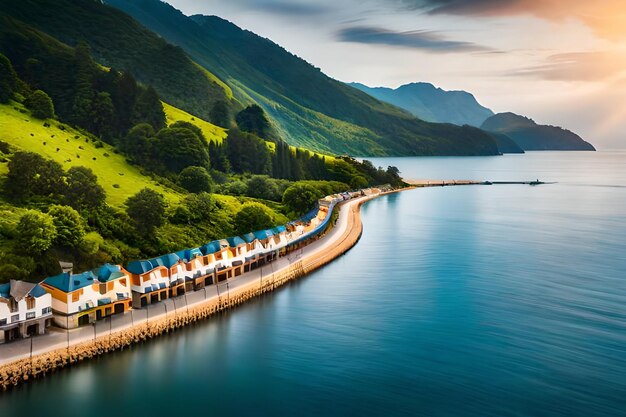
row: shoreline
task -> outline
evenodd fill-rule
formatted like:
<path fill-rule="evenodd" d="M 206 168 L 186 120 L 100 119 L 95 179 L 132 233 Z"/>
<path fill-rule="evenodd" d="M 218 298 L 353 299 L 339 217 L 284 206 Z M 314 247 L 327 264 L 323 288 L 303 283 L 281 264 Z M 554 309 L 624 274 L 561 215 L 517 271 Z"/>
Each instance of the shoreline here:
<path fill-rule="evenodd" d="M 233 283 L 234 289 L 228 283 L 216 285 L 217 295 L 208 298 L 205 290 L 205 299 L 189 304 L 185 296 L 185 306 L 176 308 L 176 300 L 172 299 L 175 311 L 168 314 L 167 304 L 163 304 L 166 311 L 149 318 L 150 310 L 146 309 L 141 324 L 135 324 L 131 313 L 132 324 L 100 336 L 96 336 L 96 327 L 93 328 L 93 337 L 83 338 L 71 344 L 68 337 L 67 346 L 49 347 L 43 352 L 16 356 L 0 366 L 0 390 L 5 391 L 34 379 L 40 378 L 52 373 L 59 369 L 111 352 L 124 349 L 193 323 L 206 319 L 280 287 L 289 282 L 305 276 L 327 264 L 345 253 L 357 243 L 361 236 L 363 228 L 360 215 L 360 209 L 363 204 L 378 197 L 415 188 L 412 186 L 348 201 L 339 206 L 339 217 L 336 224 L 320 239 L 304 248 L 308 253 L 293 260 L 289 258 L 283 260 L 288 264 L 276 270 L 264 277 L 262 269 L 258 280 L 254 274 L 250 274 L 246 283 L 243 279 Z M 225 286 L 228 295 L 223 295 Z"/>

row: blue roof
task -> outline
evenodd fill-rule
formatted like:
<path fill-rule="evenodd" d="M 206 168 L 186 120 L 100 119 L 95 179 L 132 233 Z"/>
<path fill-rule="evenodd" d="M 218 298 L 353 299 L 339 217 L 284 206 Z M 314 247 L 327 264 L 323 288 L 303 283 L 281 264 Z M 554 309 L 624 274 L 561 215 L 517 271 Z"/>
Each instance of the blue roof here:
<path fill-rule="evenodd" d="M 92 271 L 99 281 L 105 282 L 123 277 L 125 274 L 121 272 L 121 268 L 119 266 L 110 264 L 106 264 L 93 270 Z"/>
<path fill-rule="evenodd" d="M 254 232 L 254 235 L 260 240 L 264 240 L 274 235 L 274 233 L 272 230 L 268 229 L 267 230 L 263 230 Z"/>
<path fill-rule="evenodd" d="M 202 256 L 203 255 L 200 249 L 201 248 L 194 248 L 192 249 L 188 249 L 177 252 L 176 253 L 177 256 L 181 259 L 186 262 L 188 262 L 198 256 Z"/>
<path fill-rule="evenodd" d="M 133 261 L 128 264 L 128 265 L 126 269 L 130 272 L 134 274 L 143 274 L 155 269 L 149 261 Z"/>
<path fill-rule="evenodd" d="M 236 237 L 230 237 L 226 239 L 230 247 L 236 247 L 240 245 L 242 245 L 246 243 L 245 240 L 238 236 L 234 236 Z"/>
<path fill-rule="evenodd" d="M 221 246 L 219 242 L 220 241 L 213 241 L 201 247 L 200 248 L 201 252 L 205 255 L 207 255 L 221 251 Z"/>
<path fill-rule="evenodd" d="M 275 227 L 271 230 L 275 233 L 273 234 L 278 234 L 286 231 L 286 226 L 282 225 L 278 226 Z"/>
<path fill-rule="evenodd" d="M 159 266 L 164 266 L 168 268 L 170 268 L 174 265 L 178 263 L 180 261 L 180 257 L 177 255 L 173 253 L 165 255 L 153 259 L 149 261 L 152 264 L 153 268 L 157 268 Z"/>
<path fill-rule="evenodd" d="M 0 284 L 0 297 L 7 298 L 11 297 L 10 296 L 10 283 L 5 283 L 7 284 Z"/>
<path fill-rule="evenodd" d="M 248 233 L 244 235 L 242 235 L 242 237 L 247 243 L 251 243 L 256 240 L 257 240 L 257 237 L 253 234 L 255 233 Z"/>
<path fill-rule="evenodd" d="M 63 273 L 59 275 L 47 278 L 43 282 L 50 286 L 58 289 L 67 293 L 75 291 L 79 289 L 93 284 L 96 276 L 90 271 L 78 274 Z"/>
<path fill-rule="evenodd" d="M 38 298 L 46 294 L 48 294 L 47 293 L 44 288 L 37 284 L 29 293 L 32 296 L 36 298 Z"/>
<path fill-rule="evenodd" d="M 37 284 L 24 283 L 23 281 L 12 281 L 15 283 L 19 283 L 27 285 L 33 285 L 29 292 L 28 290 L 28 295 L 37 298 L 41 297 L 47 293 L 44 288 Z M 0 297 L 9 299 L 11 296 L 11 282 L 3 284 L 0 285 Z"/>

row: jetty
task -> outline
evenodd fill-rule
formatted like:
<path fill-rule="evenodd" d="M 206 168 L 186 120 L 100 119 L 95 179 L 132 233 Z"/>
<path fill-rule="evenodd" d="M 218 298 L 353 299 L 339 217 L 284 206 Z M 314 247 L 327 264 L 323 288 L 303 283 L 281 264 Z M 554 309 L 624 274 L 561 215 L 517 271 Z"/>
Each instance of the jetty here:
<path fill-rule="evenodd" d="M 405 180 L 406 183 L 416 187 L 433 187 L 448 186 L 471 185 L 530 185 L 532 186 L 548 184 L 555 184 L 555 182 L 545 182 L 538 179 L 531 181 L 492 181 L 484 180 L 480 181 L 474 180 Z"/>

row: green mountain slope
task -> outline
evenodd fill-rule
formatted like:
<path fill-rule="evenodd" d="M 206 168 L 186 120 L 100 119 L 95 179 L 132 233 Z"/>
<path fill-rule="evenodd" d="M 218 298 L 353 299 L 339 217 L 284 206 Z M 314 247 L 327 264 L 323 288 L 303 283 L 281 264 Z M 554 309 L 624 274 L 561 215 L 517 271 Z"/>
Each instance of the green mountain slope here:
<path fill-rule="evenodd" d="M 214 16 L 199 16 L 187 17 L 169 5 L 158 0 L 108 0 L 107 3 L 125 11 L 169 41 L 182 47 L 200 64 L 221 78 L 231 87 L 236 98 L 245 103 L 258 102 L 272 118 L 278 131 L 289 143 L 321 151 L 362 155 L 464 155 L 497 154 L 497 148 L 492 138 L 479 130 L 465 127 L 427 123 L 394 106 L 381 102 L 362 92 L 328 77 L 318 69 L 272 42 L 242 29 L 227 21 Z"/>
<path fill-rule="evenodd" d="M 239 106 L 231 101 L 232 93 L 216 76 L 193 62 L 183 50 L 170 44 L 138 23 L 128 15 L 94 0 L 24 0 L 19 2 L 11 1 L 0 1 L 0 16 L 6 15 L 1 26 L 7 26 L 6 16 L 10 16 L 42 31 L 69 45 L 75 45 L 80 41 L 86 41 L 90 46 L 95 59 L 105 66 L 130 71 L 141 82 L 152 85 L 163 99 L 175 106 L 210 120 L 210 112 L 214 104 L 221 100 Z M 4 28 L 5 36 L 4 49 L 15 65 L 20 65 L 18 54 L 26 55 L 20 48 L 27 44 L 16 33 L 10 34 Z"/>
<path fill-rule="evenodd" d="M 124 156 L 120 155 L 109 145 L 97 141 L 92 136 L 52 119 L 42 120 L 35 119 L 24 109 L 23 105 L 13 102 L 9 104 L 0 104 L 0 140 L 9 144 L 20 150 L 34 152 L 60 163 L 66 170 L 73 166 L 83 166 L 91 169 L 98 176 L 98 181 L 107 193 L 107 201 L 111 206 L 122 207 L 126 199 L 145 187 L 153 189 L 161 193 L 173 204 L 181 199 L 181 194 L 159 184 L 148 176 L 142 175 L 137 167 L 128 164 Z"/>
<path fill-rule="evenodd" d="M 357 83 L 351 83 L 350 85 L 378 99 L 405 109 L 420 119 L 431 122 L 450 123 L 462 126 L 466 124 L 472 126 L 478 127 L 489 117 L 495 115 L 491 110 L 479 104 L 473 95 L 465 91 L 447 91 L 436 87 L 429 83 L 420 82 L 403 85 L 395 89 L 380 87 L 373 88 Z"/>
<path fill-rule="evenodd" d="M 531 151 L 536 150 L 577 150 L 594 151 L 595 149 L 591 144 L 583 140 L 581 137 L 570 131 L 559 127 L 543 125 L 538 125 L 531 119 L 510 112 L 495 115 L 486 120 L 481 127 L 485 130 L 504 134 L 513 140 L 522 149 Z"/>

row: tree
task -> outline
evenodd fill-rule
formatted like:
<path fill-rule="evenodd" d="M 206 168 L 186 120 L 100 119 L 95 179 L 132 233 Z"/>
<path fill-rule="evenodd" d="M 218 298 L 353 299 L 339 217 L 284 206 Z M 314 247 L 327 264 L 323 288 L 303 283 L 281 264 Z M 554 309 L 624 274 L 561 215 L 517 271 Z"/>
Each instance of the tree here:
<path fill-rule="evenodd" d="M 69 169 L 67 173 L 67 189 L 65 193 L 65 198 L 66 204 L 78 210 L 93 210 L 105 204 L 106 196 L 106 191 L 97 183 L 97 177 L 90 168 L 81 166 L 77 166 Z"/>
<path fill-rule="evenodd" d="M 260 106 L 253 104 L 238 113 L 236 117 L 236 121 L 240 130 L 247 132 L 252 133 L 264 139 L 268 139 L 270 132 L 271 126 L 266 116 L 264 111 Z"/>
<path fill-rule="evenodd" d="M 250 178 L 247 182 L 247 191 L 246 195 L 255 198 L 259 198 L 268 200 L 279 201 L 282 197 L 274 180 L 270 179 L 269 176 L 263 175 L 255 175 Z"/>
<path fill-rule="evenodd" d="M 51 216 L 34 210 L 30 210 L 20 217 L 17 229 L 19 233 L 16 239 L 16 244 L 19 249 L 29 254 L 39 254 L 50 248 L 57 235 L 57 231 Z"/>
<path fill-rule="evenodd" d="M 156 141 L 154 128 L 149 123 L 140 123 L 133 127 L 126 136 L 121 139 L 119 143 L 121 150 L 135 162 L 144 166 L 148 165 L 152 157 L 153 149 L 152 151 L 153 145 Z"/>
<path fill-rule="evenodd" d="M 324 192 L 310 184 L 302 183 L 295 183 L 285 190 L 282 201 L 285 206 L 296 215 L 302 214 L 313 208 L 319 199 L 325 196 Z"/>
<path fill-rule="evenodd" d="M 159 161 L 170 171 L 178 173 L 188 166 L 196 166 L 209 167 L 208 145 L 192 130 L 185 127 L 162 128 L 157 134 L 158 143 L 156 141 L 154 152 Z"/>
<path fill-rule="evenodd" d="M 217 205 L 211 194 L 204 192 L 199 192 L 201 193 L 190 195 L 183 200 L 182 204 L 177 207 L 171 219 L 172 222 L 178 224 L 187 224 L 192 225 L 196 223 L 210 223 L 213 216 L 217 210 Z"/>
<path fill-rule="evenodd" d="M 27 199 L 36 196 L 51 197 L 55 197 L 62 194 L 64 186 L 64 171 L 60 164 L 45 158 L 38 154 L 30 152 L 24 152 L 20 151 L 15 153 L 8 164 L 9 171 L 7 177 L 5 185 L 7 194 L 17 199 Z"/>
<path fill-rule="evenodd" d="M 167 204 L 162 194 L 148 188 L 144 188 L 136 194 L 127 199 L 126 204 L 127 207 L 126 212 L 133 221 L 137 230 L 144 236 L 148 237 L 153 234 L 156 228 L 164 224 Z"/>
<path fill-rule="evenodd" d="M 267 146 L 265 141 L 254 135 L 243 132 L 237 129 L 231 129 L 225 142 L 226 151 L 232 170 L 239 173 L 268 174 L 272 172 L 272 163 L 270 150 Z"/>
<path fill-rule="evenodd" d="M 212 124 L 223 127 L 228 128 L 230 124 L 230 112 L 227 103 L 223 100 L 218 100 L 213 106 L 210 112 L 209 117 Z"/>
<path fill-rule="evenodd" d="M 100 92 L 95 94 L 91 103 L 91 112 L 89 120 L 86 127 L 97 136 L 101 138 L 108 138 L 111 136 L 113 129 L 113 122 L 115 110 L 109 93 L 105 92 Z"/>
<path fill-rule="evenodd" d="M 24 102 L 24 104 L 31 112 L 33 116 L 38 119 L 45 119 L 54 117 L 54 108 L 52 100 L 43 90 L 37 90 L 30 94 Z"/>
<path fill-rule="evenodd" d="M 140 93 L 135 103 L 131 120 L 133 124 L 144 123 L 148 123 L 156 130 L 166 127 L 166 119 L 162 104 L 156 91 L 151 85 Z"/>
<path fill-rule="evenodd" d="M 253 202 L 244 204 L 240 210 L 236 215 L 234 221 L 235 230 L 237 234 L 242 234 L 250 232 L 269 228 L 275 225 L 275 219 L 268 207 L 260 203 Z"/>
<path fill-rule="evenodd" d="M 12 98 L 15 91 L 17 87 L 17 82 L 18 78 L 10 61 L 7 57 L 0 53 L 0 103 L 6 103 Z"/>
<path fill-rule="evenodd" d="M 68 206 L 54 205 L 48 210 L 48 214 L 52 217 L 57 233 L 55 242 L 61 246 L 72 247 L 77 246 L 82 240 L 85 234 L 84 220 L 76 210 Z"/>
<path fill-rule="evenodd" d="M 208 193 L 212 192 L 213 184 L 211 177 L 205 168 L 196 166 L 191 166 L 182 170 L 179 176 L 179 182 L 181 186 L 191 193 L 207 192 Z"/>

